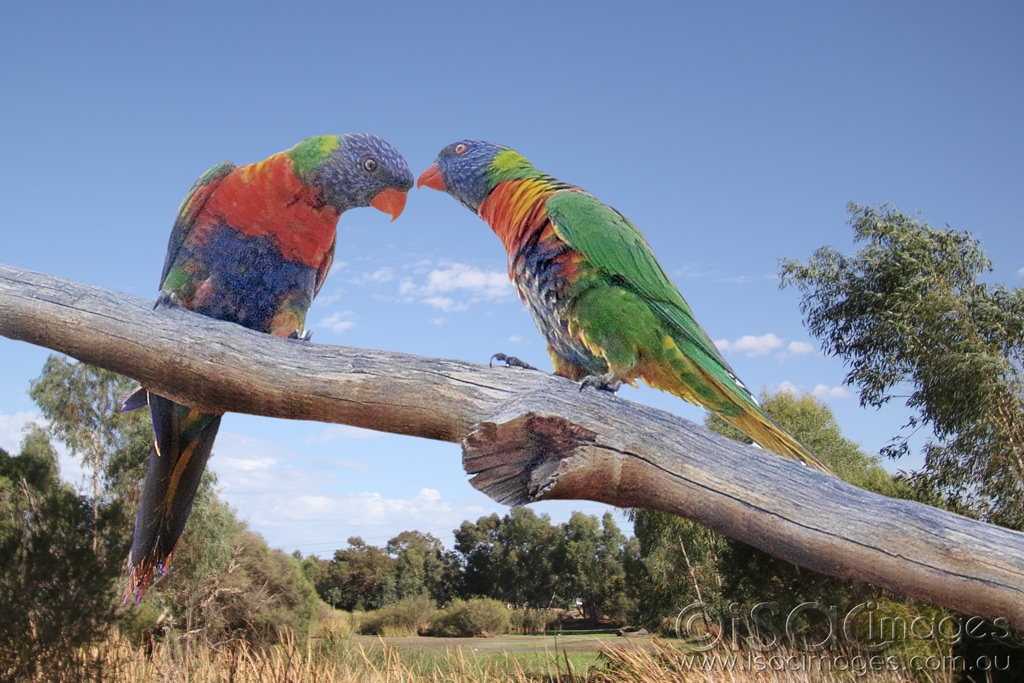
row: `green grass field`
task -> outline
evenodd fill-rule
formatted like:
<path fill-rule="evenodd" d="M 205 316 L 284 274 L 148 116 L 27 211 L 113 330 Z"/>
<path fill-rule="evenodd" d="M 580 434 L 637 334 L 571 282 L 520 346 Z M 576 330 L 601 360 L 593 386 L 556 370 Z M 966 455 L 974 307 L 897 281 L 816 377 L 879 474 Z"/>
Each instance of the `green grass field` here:
<path fill-rule="evenodd" d="M 534 635 L 530 636 L 510 635 L 486 638 L 442 638 L 415 636 L 394 637 L 352 636 L 352 643 L 362 646 L 369 652 L 387 647 L 394 648 L 404 663 L 411 666 L 418 662 L 425 663 L 434 661 L 440 657 L 453 656 L 458 649 L 460 656 L 468 661 L 474 660 L 485 668 L 490 665 L 502 668 L 512 668 L 512 659 L 529 675 L 557 676 L 559 672 L 563 675 L 568 671 L 577 675 L 603 669 L 605 662 L 601 654 L 603 650 L 650 648 L 652 637 L 626 638 L 608 634 L 592 635 Z"/>

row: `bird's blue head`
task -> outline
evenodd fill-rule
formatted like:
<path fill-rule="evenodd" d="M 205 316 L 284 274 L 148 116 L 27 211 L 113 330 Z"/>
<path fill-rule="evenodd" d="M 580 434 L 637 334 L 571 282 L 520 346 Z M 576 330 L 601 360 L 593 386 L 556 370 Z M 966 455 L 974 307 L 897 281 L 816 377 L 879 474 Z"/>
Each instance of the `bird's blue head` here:
<path fill-rule="evenodd" d="M 435 162 L 422 173 L 416 185 L 447 192 L 472 211 L 478 213 L 480 206 L 499 183 L 514 177 L 521 171 L 537 172 L 526 159 L 509 147 L 485 141 L 464 140 L 449 145 L 441 150 Z"/>
<path fill-rule="evenodd" d="M 307 138 L 288 151 L 297 172 L 305 183 L 321 187 L 323 201 L 342 212 L 350 208 L 372 206 L 391 215 L 394 221 L 405 207 L 406 194 L 413 186 L 414 178 L 406 161 L 394 146 L 378 136 L 367 134 L 347 134 L 339 136 L 322 136 Z"/>

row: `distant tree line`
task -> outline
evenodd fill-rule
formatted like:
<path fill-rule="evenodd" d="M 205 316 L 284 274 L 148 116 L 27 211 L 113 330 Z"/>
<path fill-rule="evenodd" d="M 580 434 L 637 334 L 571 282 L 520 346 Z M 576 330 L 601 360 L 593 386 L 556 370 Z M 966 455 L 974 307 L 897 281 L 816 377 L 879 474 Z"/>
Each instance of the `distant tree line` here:
<path fill-rule="evenodd" d="M 553 524 L 547 514 L 538 515 L 529 508 L 515 508 L 503 517 L 493 514 L 479 518 L 476 522 L 465 521 L 454 531 L 455 549 L 447 551 L 436 537 L 416 531 L 404 531 L 382 547 L 367 545 L 360 537 L 349 538 L 348 547 L 337 551 L 330 561 L 311 556 L 302 559 L 303 569 L 324 602 L 344 610 L 374 610 L 407 598 L 426 596 L 442 607 L 457 599 L 492 598 L 518 609 L 572 609 L 584 618 L 597 620 L 606 615 L 622 622 L 628 615 L 625 563 L 632 546 L 608 512 L 601 519 L 575 511 L 566 523 Z"/>

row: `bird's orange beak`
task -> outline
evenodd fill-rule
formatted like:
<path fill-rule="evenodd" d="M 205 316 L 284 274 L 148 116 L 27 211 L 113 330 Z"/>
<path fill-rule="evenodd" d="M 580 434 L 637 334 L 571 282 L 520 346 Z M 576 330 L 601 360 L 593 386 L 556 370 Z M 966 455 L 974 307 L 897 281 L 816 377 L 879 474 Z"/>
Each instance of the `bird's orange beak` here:
<path fill-rule="evenodd" d="M 370 203 L 371 206 L 391 216 L 392 222 L 397 219 L 404 209 L 406 202 L 407 196 L 406 192 L 390 188 L 386 188 L 378 193 Z"/>
<path fill-rule="evenodd" d="M 428 187 L 442 192 L 446 190 L 442 176 L 438 164 L 434 163 L 421 174 L 417 182 L 417 188 L 421 187 L 425 185 Z"/>

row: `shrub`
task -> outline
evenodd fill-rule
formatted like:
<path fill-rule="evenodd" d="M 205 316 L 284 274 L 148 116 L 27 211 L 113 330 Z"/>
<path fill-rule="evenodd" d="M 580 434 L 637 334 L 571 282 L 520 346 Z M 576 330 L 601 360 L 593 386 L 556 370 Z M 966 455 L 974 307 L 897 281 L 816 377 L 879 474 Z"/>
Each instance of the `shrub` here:
<path fill-rule="evenodd" d="M 176 554 L 169 576 L 154 587 L 168 608 L 171 617 L 167 625 L 181 631 L 196 631 L 199 637 L 212 644 L 241 638 L 261 647 L 277 641 L 279 631 L 288 631 L 303 639 L 321 604 L 314 588 L 302 572 L 298 560 L 282 551 L 269 548 L 262 536 L 244 528 L 227 505 L 215 497 L 197 502 L 182 544 L 182 553 Z M 147 595 L 146 600 L 156 599 L 158 595 Z"/>
<path fill-rule="evenodd" d="M 355 613 L 335 609 L 326 604 L 321 602 L 318 613 L 310 629 L 310 634 L 317 638 L 333 640 L 347 640 L 356 633 L 359 618 Z"/>
<path fill-rule="evenodd" d="M 414 635 L 425 632 L 433 617 L 436 612 L 436 604 L 424 595 L 405 599 L 391 605 L 367 613 L 362 617 L 359 627 L 359 633 L 366 635 L 378 635 L 391 637 L 406 635 Z"/>
<path fill-rule="evenodd" d="M 444 610 L 438 613 L 431 623 L 431 635 L 453 637 L 471 637 L 478 636 L 487 637 L 507 633 L 511 622 L 511 611 L 500 601 L 487 598 L 478 598 L 467 601 L 456 599 Z"/>
<path fill-rule="evenodd" d="M 98 518 L 94 520 L 91 501 L 60 480 L 55 452 L 38 429 L 24 441 L 22 455 L 12 457 L 0 449 L 0 680 L 57 680 L 71 650 L 101 640 L 113 619 L 117 583 L 126 549 L 120 543 L 116 527 L 124 518 L 115 504 L 98 507 Z M 94 533 L 98 543 L 94 549 Z"/>
<path fill-rule="evenodd" d="M 549 630 L 557 630 L 559 625 L 559 609 L 517 609 L 511 611 L 509 632 L 518 635 L 538 635 L 543 634 Z"/>

